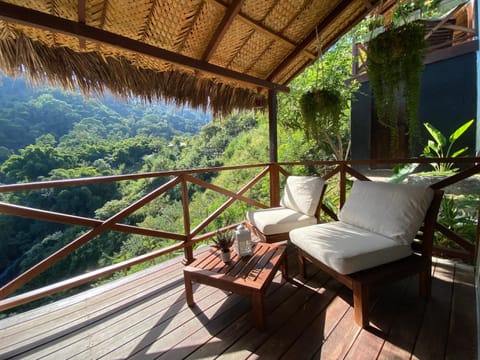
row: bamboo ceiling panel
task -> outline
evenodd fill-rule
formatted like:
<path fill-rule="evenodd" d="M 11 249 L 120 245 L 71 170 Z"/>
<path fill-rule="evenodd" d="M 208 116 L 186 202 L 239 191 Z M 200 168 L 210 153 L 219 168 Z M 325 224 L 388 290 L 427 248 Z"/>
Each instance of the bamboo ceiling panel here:
<path fill-rule="evenodd" d="M 160 99 L 195 106 L 208 107 L 213 113 L 226 114 L 235 109 L 254 107 L 260 96 L 266 95 L 268 89 L 286 91 L 289 82 L 372 9 L 379 1 L 367 0 L 100 0 L 9 0 L 0 2 L 0 68 L 11 75 L 25 75 L 36 81 L 44 80 L 62 86 L 78 86 L 82 91 L 101 93 L 107 89 L 122 97 L 139 96 L 148 102 Z"/>

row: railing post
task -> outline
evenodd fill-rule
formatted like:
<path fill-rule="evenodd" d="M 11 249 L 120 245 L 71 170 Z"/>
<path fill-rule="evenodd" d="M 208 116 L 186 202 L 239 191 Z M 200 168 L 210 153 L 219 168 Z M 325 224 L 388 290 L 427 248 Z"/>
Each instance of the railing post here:
<path fill-rule="evenodd" d="M 184 255 L 183 264 L 186 265 L 190 264 L 194 260 L 193 253 L 193 246 L 191 243 L 191 239 L 190 218 L 189 209 L 188 190 L 187 183 L 184 176 L 182 176 L 182 180 L 181 184 L 182 188 L 182 200 L 183 210 L 184 228 L 184 232 L 186 236 L 185 242 L 187 246 L 185 246 L 184 251 Z"/>
<path fill-rule="evenodd" d="M 340 174 L 339 172 L 340 178 L 340 185 L 339 183 L 340 191 L 340 208 L 342 208 L 345 202 L 346 198 L 346 166 L 347 166 L 345 162 L 340 163 Z"/>
<path fill-rule="evenodd" d="M 280 202 L 280 190 L 279 171 L 279 167 L 278 163 L 273 163 L 271 164 L 270 165 L 270 205 L 271 207 L 275 207 L 279 206 Z"/>
<path fill-rule="evenodd" d="M 277 95 L 277 91 L 271 88 L 268 93 L 268 101 L 269 123 L 269 153 L 270 163 L 274 163 L 278 162 L 278 145 L 277 122 L 277 112 L 278 108 Z"/>

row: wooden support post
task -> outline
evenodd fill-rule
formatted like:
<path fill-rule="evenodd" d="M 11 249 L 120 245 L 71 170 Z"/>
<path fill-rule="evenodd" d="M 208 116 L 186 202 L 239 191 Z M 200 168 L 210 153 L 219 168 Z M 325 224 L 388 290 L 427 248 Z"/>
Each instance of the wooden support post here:
<path fill-rule="evenodd" d="M 186 181 L 185 176 L 182 176 L 182 199 L 183 207 L 184 229 L 186 237 L 186 244 L 190 243 L 192 238 L 190 226 L 189 206 L 187 182 Z M 184 258 L 183 262 L 185 265 L 189 264 L 194 261 L 193 252 L 193 248 L 192 244 L 184 248 Z"/>
<path fill-rule="evenodd" d="M 269 122 L 269 148 L 270 162 L 274 163 L 278 162 L 278 148 L 277 125 L 277 109 L 278 105 L 277 100 L 277 91 L 271 88 L 268 93 L 268 100 Z"/>
<path fill-rule="evenodd" d="M 280 202 L 280 180 L 279 167 L 277 163 L 275 163 L 270 165 L 270 205 L 271 207 L 275 207 L 279 206 Z"/>
<path fill-rule="evenodd" d="M 269 140 L 270 170 L 270 206 L 273 207 L 278 206 L 280 201 L 279 168 L 277 163 L 278 161 L 278 147 L 277 124 L 277 109 L 278 105 L 277 100 L 277 91 L 272 89 L 268 93 L 269 124 Z"/>

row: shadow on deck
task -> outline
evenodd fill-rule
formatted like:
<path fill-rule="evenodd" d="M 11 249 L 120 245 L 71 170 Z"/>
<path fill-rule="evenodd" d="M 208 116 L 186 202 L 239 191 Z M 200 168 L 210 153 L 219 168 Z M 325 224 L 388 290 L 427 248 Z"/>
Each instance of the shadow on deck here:
<path fill-rule="evenodd" d="M 310 358 L 333 359 L 345 358 L 358 359 L 410 359 L 471 359 L 476 357 L 475 300 L 473 267 L 435 258 L 433 268 L 432 299 L 427 303 L 419 297 L 416 278 L 409 279 L 379 290 L 372 301 L 371 326 L 365 331 L 356 326 L 353 319 L 352 295 L 349 290 L 323 273 L 310 268 L 310 273 L 316 273 L 311 279 L 283 282 L 279 272 L 267 294 L 265 305 L 267 329 L 261 332 L 253 328 L 250 299 L 202 285 L 194 285 L 196 305 L 190 309 L 185 302 L 182 264 L 176 259 L 46 306 L 0 321 L 0 358 L 41 358 L 62 359 L 67 358 L 90 359 L 96 358 L 119 359 L 179 359 L 222 358 L 241 359 L 264 358 L 303 359 Z M 295 256 L 289 251 L 289 268 L 291 272 L 296 270 Z"/>

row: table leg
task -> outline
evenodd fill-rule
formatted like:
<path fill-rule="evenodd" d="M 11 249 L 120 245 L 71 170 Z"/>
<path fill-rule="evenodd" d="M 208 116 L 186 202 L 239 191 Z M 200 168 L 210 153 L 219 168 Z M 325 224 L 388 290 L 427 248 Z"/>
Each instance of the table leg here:
<path fill-rule="evenodd" d="M 254 324 L 256 328 L 260 330 L 264 329 L 265 325 L 264 310 L 264 298 L 262 293 L 260 292 L 256 292 L 252 294 L 252 302 L 253 312 Z"/>
<path fill-rule="evenodd" d="M 189 307 L 192 307 L 194 304 L 193 293 L 192 282 L 190 277 L 188 273 L 184 273 L 185 290 L 186 300 L 187 303 Z"/>

